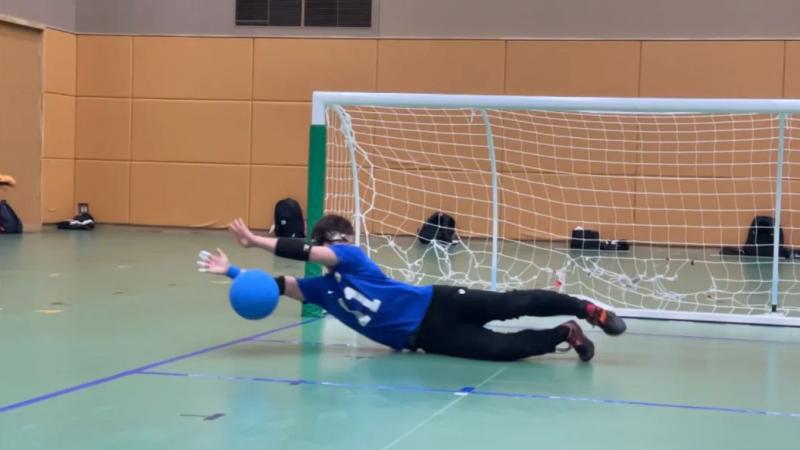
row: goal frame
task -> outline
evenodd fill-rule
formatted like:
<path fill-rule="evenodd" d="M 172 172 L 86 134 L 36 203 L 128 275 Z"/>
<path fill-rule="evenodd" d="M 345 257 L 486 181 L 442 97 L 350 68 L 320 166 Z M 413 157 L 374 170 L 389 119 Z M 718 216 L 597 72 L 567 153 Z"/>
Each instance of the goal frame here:
<path fill-rule="evenodd" d="M 800 100 L 786 99 L 718 99 L 579 97 L 429 94 L 417 93 L 383 93 L 315 91 L 312 97 L 312 117 L 309 138 L 307 221 L 309 230 L 323 215 L 325 208 L 325 183 L 327 156 L 327 109 L 331 106 L 363 106 L 409 108 L 468 108 L 482 111 L 487 129 L 487 153 L 490 157 L 493 183 L 492 288 L 495 287 L 496 273 L 498 226 L 496 171 L 491 127 L 486 119 L 486 109 L 525 110 L 538 110 L 558 112 L 611 113 L 623 114 L 650 113 L 707 114 L 769 114 L 777 116 L 779 125 L 776 185 L 775 189 L 774 234 L 770 298 L 771 312 L 764 314 L 713 313 L 629 308 L 614 308 L 622 317 L 662 320 L 673 320 L 800 327 L 800 317 L 788 317 L 780 311 L 778 302 L 779 288 L 779 242 L 780 230 L 786 120 L 789 115 L 800 114 Z M 307 303 L 303 308 L 303 316 L 322 316 L 321 309 Z M 314 264 L 306 264 L 305 276 L 321 275 L 321 267 Z M 360 227 L 361 221 L 357 220 L 356 227 Z"/>

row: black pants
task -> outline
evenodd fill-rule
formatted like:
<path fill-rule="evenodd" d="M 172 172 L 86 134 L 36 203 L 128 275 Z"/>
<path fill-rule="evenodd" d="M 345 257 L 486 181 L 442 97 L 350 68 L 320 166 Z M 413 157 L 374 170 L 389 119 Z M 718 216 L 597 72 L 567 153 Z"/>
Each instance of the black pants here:
<path fill-rule="evenodd" d="M 554 352 L 557 345 L 566 340 L 568 331 L 565 327 L 537 330 L 528 329 L 512 333 L 500 333 L 485 328 L 485 324 L 494 320 L 506 320 L 526 316 L 546 316 L 567 315 L 586 318 L 584 302 L 571 296 L 547 290 L 522 290 L 503 293 L 446 286 L 435 286 L 431 304 L 415 336 L 412 349 L 420 348 L 429 353 L 476 359 L 503 361 L 515 360 L 537 355 Z"/>

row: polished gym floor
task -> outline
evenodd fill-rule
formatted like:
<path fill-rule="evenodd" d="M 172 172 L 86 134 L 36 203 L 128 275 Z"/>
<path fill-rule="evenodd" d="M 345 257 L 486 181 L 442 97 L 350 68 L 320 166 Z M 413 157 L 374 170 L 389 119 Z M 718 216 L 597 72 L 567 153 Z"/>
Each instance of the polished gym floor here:
<path fill-rule="evenodd" d="M 593 329 L 587 331 L 599 348 L 591 364 L 580 363 L 573 352 L 508 363 L 480 362 L 422 354 L 394 353 L 353 334 L 332 319 L 300 319 L 300 305 L 286 298 L 271 317 L 255 323 L 238 318 L 227 306 L 227 280 L 195 272 L 196 252 L 221 247 L 240 265 L 300 276 L 301 264 L 277 260 L 262 251 L 238 249 L 225 232 L 112 226 L 103 226 L 92 232 L 61 232 L 47 228 L 43 233 L 0 237 L 0 450 L 50 449 L 460 449 L 716 449 L 794 448 L 800 440 L 800 329 L 630 320 L 628 334 L 612 339 Z M 554 318 L 539 320 L 543 327 L 559 322 Z M 514 322 L 501 325 L 512 331 Z"/>

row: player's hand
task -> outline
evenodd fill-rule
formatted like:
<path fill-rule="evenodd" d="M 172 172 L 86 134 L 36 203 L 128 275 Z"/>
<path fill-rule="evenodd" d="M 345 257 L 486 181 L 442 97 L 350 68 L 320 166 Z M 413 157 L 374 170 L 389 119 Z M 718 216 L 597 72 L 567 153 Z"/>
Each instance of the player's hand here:
<path fill-rule="evenodd" d="M 206 272 L 216 274 L 225 274 L 228 272 L 230 265 L 228 257 L 219 247 L 217 250 L 218 254 L 211 253 L 204 250 L 199 253 L 197 263 L 199 272 Z"/>
<path fill-rule="evenodd" d="M 256 246 L 256 235 L 250 231 L 250 229 L 246 226 L 241 218 L 240 218 L 233 221 L 229 226 L 229 230 L 233 235 L 238 244 L 246 248 Z"/>

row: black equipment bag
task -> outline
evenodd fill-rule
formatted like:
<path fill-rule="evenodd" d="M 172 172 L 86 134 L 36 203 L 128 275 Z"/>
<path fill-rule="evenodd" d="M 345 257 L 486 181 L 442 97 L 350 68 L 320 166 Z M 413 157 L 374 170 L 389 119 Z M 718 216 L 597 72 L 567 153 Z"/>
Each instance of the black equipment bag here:
<path fill-rule="evenodd" d="M 16 213 L 8 203 L 4 200 L 0 200 L 0 234 L 18 234 L 23 232 L 23 225 Z"/>
<path fill-rule="evenodd" d="M 629 251 L 629 245 L 627 241 L 621 240 L 601 241 L 599 232 L 595 230 L 584 229 L 580 227 L 573 229 L 570 241 L 570 249 L 587 250 Z"/>
<path fill-rule="evenodd" d="M 756 216 L 751 223 L 744 246 L 742 248 L 732 247 L 723 247 L 722 252 L 723 255 L 732 255 L 762 257 L 773 257 L 774 239 L 774 218 L 770 216 Z M 779 256 L 783 258 L 788 258 L 797 257 L 797 252 L 789 248 L 784 246 L 784 233 L 782 227 L 779 231 Z"/>
<path fill-rule="evenodd" d="M 598 231 L 585 229 L 579 227 L 572 230 L 570 245 L 570 249 L 600 249 L 600 236 Z"/>
<path fill-rule="evenodd" d="M 88 212 L 84 212 L 77 215 L 71 220 L 63 221 L 57 223 L 57 228 L 63 230 L 93 230 L 95 227 L 95 221 L 93 217 Z"/>
<path fill-rule="evenodd" d="M 456 230 L 456 224 L 455 220 L 451 215 L 441 212 L 436 212 L 427 219 L 417 233 L 417 237 L 422 244 L 429 244 L 434 241 L 445 244 L 452 244 L 458 241 Z"/>
<path fill-rule="evenodd" d="M 274 234 L 278 237 L 305 238 L 305 222 L 301 206 L 297 201 L 291 198 L 285 198 L 276 203 L 274 211 Z"/>

